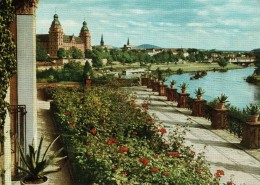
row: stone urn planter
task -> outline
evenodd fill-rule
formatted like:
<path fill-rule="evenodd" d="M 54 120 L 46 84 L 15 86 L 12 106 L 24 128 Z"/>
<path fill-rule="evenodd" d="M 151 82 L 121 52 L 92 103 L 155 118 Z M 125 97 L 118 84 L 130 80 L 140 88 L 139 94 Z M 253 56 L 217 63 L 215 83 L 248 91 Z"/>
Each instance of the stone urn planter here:
<path fill-rule="evenodd" d="M 42 151 L 43 143 L 44 136 L 41 136 L 38 147 L 34 146 L 34 143 L 28 145 L 28 153 L 25 153 L 22 146 L 21 146 L 19 142 L 18 141 L 18 146 L 21 157 L 21 162 L 22 160 L 23 165 L 19 166 L 15 166 L 20 170 L 25 173 L 25 176 L 20 182 L 21 185 L 35 185 L 33 184 L 41 185 L 50 184 L 46 175 L 52 173 L 57 172 L 62 168 L 58 167 L 52 167 L 52 169 L 51 170 L 47 169 L 49 166 L 54 165 L 58 162 L 66 158 L 67 156 L 62 157 L 58 157 L 58 156 L 63 150 L 63 148 L 60 149 L 51 154 L 48 154 L 50 149 L 57 140 L 58 140 L 59 136 L 55 139 L 46 147 L 45 151 Z"/>
<path fill-rule="evenodd" d="M 256 104 L 249 104 L 251 105 L 247 106 L 247 111 L 249 115 L 248 121 L 252 123 L 258 124 L 259 114 L 260 106 Z"/>
<path fill-rule="evenodd" d="M 218 101 L 217 105 L 217 109 L 225 109 L 225 103 L 228 102 L 227 99 L 229 97 L 224 94 L 222 94 L 218 97 L 217 98 L 217 103 Z"/>
<path fill-rule="evenodd" d="M 186 94 L 186 90 L 188 86 L 188 84 L 184 82 L 178 86 L 182 89 L 181 90 L 182 94 Z"/>
<path fill-rule="evenodd" d="M 197 100 L 200 100 L 198 101 L 202 100 L 202 96 L 205 92 L 205 90 L 204 90 L 200 87 L 197 89 L 196 89 L 194 93 L 196 94 L 197 98 Z"/>

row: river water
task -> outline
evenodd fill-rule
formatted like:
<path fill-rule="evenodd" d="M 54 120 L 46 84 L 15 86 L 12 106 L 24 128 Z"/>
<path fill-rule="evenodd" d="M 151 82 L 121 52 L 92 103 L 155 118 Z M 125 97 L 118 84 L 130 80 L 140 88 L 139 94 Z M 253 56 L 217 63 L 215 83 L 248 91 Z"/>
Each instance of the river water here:
<path fill-rule="evenodd" d="M 201 86 L 206 92 L 203 96 L 203 99 L 210 101 L 219 96 L 223 93 L 228 96 L 228 100 L 230 104 L 237 107 L 241 109 L 244 108 L 251 103 L 255 103 L 260 104 L 260 86 L 253 85 L 248 83 L 244 80 L 245 78 L 253 73 L 254 69 L 255 68 L 250 67 L 246 68 L 233 70 L 229 70 L 226 72 L 215 72 L 211 71 L 204 77 L 197 80 L 190 80 L 190 77 L 195 75 L 191 73 L 187 73 L 180 75 L 172 75 L 167 77 L 166 84 L 170 87 L 170 81 L 174 79 L 177 81 L 177 86 L 178 92 L 180 91 L 179 84 L 185 82 L 189 84 L 187 91 L 191 97 L 195 98 L 194 90 Z"/>

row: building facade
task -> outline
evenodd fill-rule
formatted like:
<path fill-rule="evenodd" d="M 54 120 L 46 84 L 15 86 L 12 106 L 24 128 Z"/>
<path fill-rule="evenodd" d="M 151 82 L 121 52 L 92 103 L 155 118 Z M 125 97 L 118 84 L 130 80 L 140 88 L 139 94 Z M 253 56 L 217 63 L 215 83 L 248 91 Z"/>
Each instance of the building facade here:
<path fill-rule="evenodd" d="M 74 36 L 74 34 L 70 36 L 69 35 L 65 35 L 64 33 L 57 14 L 55 14 L 51 25 L 49 29 L 49 34 L 37 34 L 36 37 L 37 44 L 43 46 L 43 48 L 47 51 L 51 58 L 56 58 L 57 56 L 57 51 L 61 48 L 65 48 L 63 49 L 68 50 L 72 47 L 75 47 L 80 50 L 84 53 L 86 49 L 92 49 L 91 44 L 91 38 L 89 30 L 85 21 L 83 23 L 79 36 Z"/>

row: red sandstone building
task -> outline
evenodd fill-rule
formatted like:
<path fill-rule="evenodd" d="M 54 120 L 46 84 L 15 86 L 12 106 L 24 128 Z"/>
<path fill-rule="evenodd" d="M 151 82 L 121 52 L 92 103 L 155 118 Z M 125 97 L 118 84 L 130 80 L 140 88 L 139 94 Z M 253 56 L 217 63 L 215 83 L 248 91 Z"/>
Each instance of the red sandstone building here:
<path fill-rule="evenodd" d="M 58 16 L 59 15 L 55 14 L 50 28 L 49 29 L 49 34 L 37 34 L 36 36 L 36 40 L 37 44 L 42 45 L 47 52 L 49 53 L 50 57 L 55 58 L 57 57 L 57 51 L 61 48 L 65 48 L 63 49 L 68 50 L 72 47 L 75 47 L 79 49 L 83 52 L 87 49 L 91 49 L 91 38 L 90 33 L 87 26 L 87 24 L 84 20 L 80 33 L 78 37 L 73 34 L 72 36 L 66 35 L 64 33 L 61 25 L 59 21 Z"/>

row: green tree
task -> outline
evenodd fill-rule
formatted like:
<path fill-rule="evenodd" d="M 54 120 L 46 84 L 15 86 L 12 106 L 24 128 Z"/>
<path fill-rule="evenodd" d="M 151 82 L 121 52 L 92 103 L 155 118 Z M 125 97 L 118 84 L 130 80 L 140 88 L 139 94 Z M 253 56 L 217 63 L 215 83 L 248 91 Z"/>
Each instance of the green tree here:
<path fill-rule="evenodd" d="M 79 49 L 75 47 L 72 47 L 70 48 L 71 56 L 73 59 L 78 59 L 83 58 L 83 52 Z"/>
<path fill-rule="evenodd" d="M 36 60 L 39 61 L 48 61 L 49 59 L 48 53 L 47 52 L 42 45 L 38 44 L 36 46 Z"/>
<path fill-rule="evenodd" d="M 83 67 L 80 63 L 81 62 L 77 62 L 74 60 L 72 61 L 71 61 L 65 64 L 62 71 L 63 76 L 62 74 L 63 81 L 75 81 L 77 82 L 82 81 Z"/>
<path fill-rule="evenodd" d="M 224 58 L 219 58 L 217 62 L 219 66 L 223 68 L 228 65 L 228 60 Z"/>
<path fill-rule="evenodd" d="M 61 59 L 66 57 L 66 50 L 63 48 L 59 48 L 59 50 L 57 52 L 57 56 L 60 60 Z"/>
<path fill-rule="evenodd" d="M 86 61 L 84 66 L 83 73 L 83 80 L 85 81 L 86 80 L 86 76 L 89 75 L 92 77 L 93 77 L 93 71 L 91 66 L 89 62 L 87 61 Z"/>
<path fill-rule="evenodd" d="M 103 66 L 102 59 L 100 56 L 94 56 L 92 60 L 93 66 L 99 68 Z"/>

